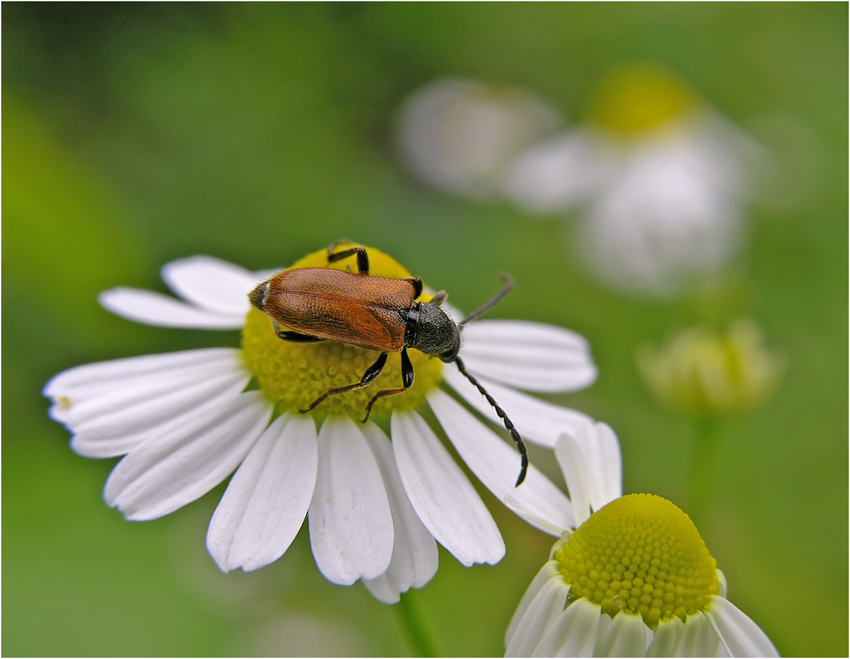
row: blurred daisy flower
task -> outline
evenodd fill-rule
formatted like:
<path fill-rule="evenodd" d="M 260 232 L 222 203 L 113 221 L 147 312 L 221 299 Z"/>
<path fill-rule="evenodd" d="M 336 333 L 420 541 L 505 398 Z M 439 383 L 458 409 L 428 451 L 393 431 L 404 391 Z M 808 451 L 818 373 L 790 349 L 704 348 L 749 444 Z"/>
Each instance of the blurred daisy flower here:
<path fill-rule="evenodd" d="M 662 64 L 632 62 L 613 71 L 601 81 L 589 107 L 586 123 L 531 146 L 517 157 L 505 174 L 503 193 L 517 204 L 534 213 L 559 213 L 579 208 L 577 251 L 590 269 L 605 281 L 624 290 L 660 296 L 670 295 L 690 280 L 716 272 L 733 259 L 744 237 L 743 202 L 753 189 L 753 176 L 763 164 L 762 150 L 751 139 L 705 104 L 693 90 Z"/>
<path fill-rule="evenodd" d="M 689 517 L 666 499 L 646 494 L 621 495 L 619 447 L 612 431 L 602 423 L 564 434 L 555 448 L 573 501 L 574 525 L 561 528 L 563 538 L 555 544 L 549 560 L 532 581 L 511 620 L 505 638 L 507 656 L 779 656 L 769 639 L 751 619 L 726 599 L 726 582 Z M 536 524 L 547 523 L 541 511 L 521 510 L 507 498 L 506 502 Z M 557 526 L 556 520 L 548 520 L 549 526 Z"/>
<path fill-rule="evenodd" d="M 490 85 L 468 79 L 448 78 L 435 81 L 413 94 L 402 108 L 398 129 L 398 144 L 403 162 L 414 176 L 434 187 L 470 197 L 486 197 L 497 194 L 506 168 L 517 153 L 553 132 L 560 123 L 557 113 L 531 92 L 506 85 Z"/>
<path fill-rule="evenodd" d="M 719 418 L 751 409 L 761 403 L 773 393 L 784 371 L 784 360 L 766 347 L 762 331 L 752 320 L 738 319 L 723 333 L 706 326 L 697 326 L 669 336 L 662 347 L 644 345 L 638 352 L 637 362 L 641 376 L 652 393 L 662 404 L 676 411 L 695 418 Z"/>
<path fill-rule="evenodd" d="M 123 318 L 158 326 L 242 331 L 242 348 L 214 348 L 122 359 L 76 367 L 56 375 L 43 391 L 52 401 L 50 416 L 73 432 L 72 447 L 78 454 L 99 459 L 125 455 L 111 473 L 104 491 L 105 500 L 131 520 L 151 520 L 170 513 L 200 497 L 235 472 L 210 522 L 206 547 L 221 569 L 255 570 L 276 560 L 285 552 L 307 517 L 313 553 L 320 571 L 331 582 L 347 586 L 361 579 L 376 598 L 393 603 L 410 587 L 421 587 L 436 573 L 438 541 L 464 565 L 499 562 L 506 548 L 496 525 L 469 480 L 416 409 L 426 402 L 464 462 L 500 500 L 510 493 L 523 507 L 541 507 L 566 525 L 570 512 L 569 500 L 532 465 L 522 486 L 515 488 L 518 454 L 495 433 L 437 385 L 443 380 L 486 417 L 500 424 L 499 417 L 474 386 L 455 369 L 414 349 L 409 352 L 416 376 L 413 386 L 403 394 L 376 400 L 371 417 L 389 417 L 391 440 L 375 422 L 357 423 L 374 391 L 401 383 L 400 353 L 392 353 L 382 374 L 368 387 L 329 397 L 309 414 L 298 413 L 328 389 L 358 382 L 379 353 L 335 342 L 295 343 L 279 339 L 268 316 L 250 305 L 248 293 L 274 273 L 249 271 L 211 257 L 197 256 L 169 263 L 161 270 L 164 281 L 181 299 L 143 290 L 118 288 L 101 293 L 100 304 Z M 585 339 L 566 330 L 534 322 L 475 321 L 464 328 L 461 354 L 467 367 L 499 402 L 527 440 L 553 447 L 561 430 L 585 423 L 585 415 L 535 399 L 513 388 L 550 392 L 584 389 L 597 375 Z M 387 255 L 368 248 L 372 276 L 407 278 L 407 271 Z M 326 249 L 300 259 L 292 268 L 319 267 L 353 268 L 351 258 L 329 263 Z"/>

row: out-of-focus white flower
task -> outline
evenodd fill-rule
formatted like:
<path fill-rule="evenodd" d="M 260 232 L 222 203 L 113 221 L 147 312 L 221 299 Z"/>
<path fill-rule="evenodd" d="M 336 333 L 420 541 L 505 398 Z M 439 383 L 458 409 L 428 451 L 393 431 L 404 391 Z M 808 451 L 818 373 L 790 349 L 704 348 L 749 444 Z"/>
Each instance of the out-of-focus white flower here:
<path fill-rule="evenodd" d="M 754 622 L 726 599 L 726 581 L 688 516 L 667 500 L 649 494 L 622 495 L 622 467 L 619 443 L 612 429 L 603 423 L 585 423 L 562 434 L 554 448 L 570 494 L 572 520 L 567 527 L 542 510 L 521 504 L 508 495 L 504 502 L 527 520 L 562 536 L 553 547 L 550 558 L 530 584 L 510 622 L 505 638 L 506 656 L 778 656 L 770 640 Z"/>
<path fill-rule="evenodd" d="M 448 78 L 435 81 L 413 94 L 402 108 L 398 131 L 398 142 L 402 159 L 412 174 L 428 184 L 465 196 L 486 197 L 497 193 L 506 167 L 519 151 L 552 133 L 560 123 L 557 113 L 538 97 L 525 90 L 505 85 L 486 84 L 472 80 Z"/>
<path fill-rule="evenodd" d="M 754 172 L 764 159 L 760 146 L 706 105 L 685 83 L 662 65 L 635 62 L 615 70 L 600 83 L 584 124 L 530 147 L 515 159 L 504 178 L 504 194 L 529 212 L 549 214 L 579 209 L 577 252 L 592 272 L 611 284 L 625 290 L 663 296 L 671 294 L 693 278 L 710 274 L 725 266 L 736 253 L 744 237 L 743 202 L 751 191 Z"/>
<path fill-rule="evenodd" d="M 512 494 L 520 506 L 541 510 L 566 526 L 573 515 L 570 501 L 532 465 L 521 487 L 514 487 L 520 460 L 515 450 L 438 385 L 442 379 L 485 416 L 502 425 L 492 407 L 455 368 L 414 349 L 409 354 L 417 376 L 407 393 L 378 400 L 371 413 L 389 418 L 392 442 L 376 423 L 356 424 L 373 392 L 401 383 L 400 358 L 395 352 L 371 387 L 330 397 L 309 415 L 297 412 L 329 389 L 358 381 L 379 353 L 335 342 L 295 343 L 279 340 L 269 317 L 249 304 L 248 294 L 272 273 L 254 273 L 213 258 L 198 256 L 166 264 L 162 278 L 182 300 L 150 291 L 117 287 L 100 295 L 101 304 L 118 315 L 155 326 L 242 330 L 242 348 L 217 348 L 129 358 L 75 367 L 54 376 L 43 391 L 52 401 L 50 416 L 73 432 L 72 448 L 81 455 L 99 458 L 124 456 L 109 476 L 103 497 L 132 521 L 160 518 L 199 498 L 235 472 L 211 520 L 207 536 L 207 549 L 222 570 L 256 570 L 282 557 L 307 517 L 315 563 L 330 582 L 348 586 L 361 579 L 377 599 L 392 603 L 411 587 L 421 587 L 436 574 L 438 541 L 464 565 L 499 562 L 506 550 L 499 529 L 470 482 L 416 408 L 427 403 L 468 468 L 500 499 Z M 478 321 L 464 327 L 461 353 L 467 368 L 499 402 L 527 440 L 552 447 L 563 429 L 586 423 L 587 416 L 537 399 L 515 389 L 549 392 L 582 389 L 593 382 L 597 374 L 584 338 L 554 326 L 515 321 Z M 398 279 L 410 274 L 381 251 L 369 248 L 371 274 Z M 299 260 L 293 267 L 349 268 L 347 260 L 329 263 L 326 249 Z M 259 389 L 246 389 L 253 379 Z"/>

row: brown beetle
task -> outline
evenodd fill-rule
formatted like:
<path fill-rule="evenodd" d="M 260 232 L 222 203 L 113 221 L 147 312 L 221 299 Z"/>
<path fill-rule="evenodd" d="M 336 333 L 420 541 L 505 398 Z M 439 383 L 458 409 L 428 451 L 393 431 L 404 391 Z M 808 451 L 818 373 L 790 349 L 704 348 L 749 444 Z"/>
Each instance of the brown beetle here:
<path fill-rule="evenodd" d="M 328 263 L 356 255 L 357 272 L 323 268 L 300 268 L 283 271 L 255 288 L 249 295 L 252 304 L 271 318 L 276 333 L 282 340 L 305 343 L 331 340 L 381 352 L 377 360 L 367 369 L 359 382 L 329 390 L 311 403 L 304 412 L 312 410 L 329 396 L 364 387 L 376 379 L 384 368 L 389 352 L 401 352 L 402 388 L 379 390 L 367 404 L 364 422 L 368 419 L 372 406 L 378 398 L 403 393 L 413 385 L 414 371 L 407 353 L 408 347 L 437 356 L 445 363 L 454 362 L 460 371 L 491 404 L 513 438 L 521 455 L 521 471 L 515 485 L 521 484 L 525 478 L 528 466 L 527 452 L 523 440 L 506 414 L 478 381 L 466 370 L 459 356 L 461 330 L 466 323 L 487 311 L 504 297 L 514 287 L 510 278 L 503 275 L 505 287 L 483 306 L 458 323 L 451 319 L 440 306 L 447 296 L 445 292 L 438 292 L 430 302 L 417 302 L 423 291 L 423 281 L 417 277 L 393 279 L 370 276 L 368 255 L 365 248 L 358 246 L 334 252 L 336 246 L 350 241 L 339 241 L 328 246 Z"/>

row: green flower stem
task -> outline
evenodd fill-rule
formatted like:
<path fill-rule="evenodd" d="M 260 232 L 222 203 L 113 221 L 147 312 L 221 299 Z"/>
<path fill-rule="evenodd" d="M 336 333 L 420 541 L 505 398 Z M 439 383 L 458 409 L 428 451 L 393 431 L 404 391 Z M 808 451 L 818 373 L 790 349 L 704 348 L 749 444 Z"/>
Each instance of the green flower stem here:
<path fill-rule="evenodd" d="M 687 490 L 688 512 L 690 517 L 697 527 L 705 532 L 710 505 L 716 480 L 717 463 L 722 432 L 721 422 L 717 419 L 704 418 L 696 419 L 694 424 L 695 434 Z"/>
<path fill-rule="evenodd" d="M 399 603 L 395 608 L 401 617 L 402 625 L 415 652 L 415 656 L 424 657 L 439 657 L 432 636 L 427 629 L 427 625 L 424 623 L 421 611 L 417 605 L 412 590 L 401 594 Z"/>

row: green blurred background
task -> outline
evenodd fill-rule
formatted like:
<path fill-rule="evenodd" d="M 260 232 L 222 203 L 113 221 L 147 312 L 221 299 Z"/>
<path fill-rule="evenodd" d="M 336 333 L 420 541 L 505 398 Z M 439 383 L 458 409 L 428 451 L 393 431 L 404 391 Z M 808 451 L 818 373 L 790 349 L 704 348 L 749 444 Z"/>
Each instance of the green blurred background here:
<path fill-rule="evenodd" d="M 570 118 L 579 115 L 595 82 L 615 64 L 646 57 L 669 64 L 725 114 L 778 154 L 788 182 L 780 200 L 753 208 L 750 242 L 734 268 L 747 284 L 731 310 L 754 317 L 789 364 L 779 391 L 763 408 L 727 424 L 714 509 L 702 533 L 729 582 L 730 599 L 753 618 L 786 656 L 848 654 L 847 258 L 848 98 L 847 4 L 67 4 L 2 4 L 3 148 L 3 641 L 3 655 L 403 655 L 411 653 L 396 608 L 380 604 L 359 584 L 347 589 L 326 583 L 314 565 L 305 531 L 279 562 L 254 574 L 220 574 L 204 549 L 205 528 L 223 488 L 159 521 L 130 524 L 104 505 L 100 492 L 114 462 L 83 459 L 68 450 L 68 431 L 48 419 L 41 388 L 52 375 L 71 366 L 105 359 L 239 342 L 237 333 L 170 330 L 137 325 L 110 315 L 96 304 L 97 292 L 119 284 L 165 291 L 157 269 L 172 258 L 207 253 L 254 269 L 279 267 L 344 236 L 385 250 L 465 309 L 492 295 L 498 272 L 510 271 L 518 288 L 492 315 L 564 324 L 588 337 L 601 373 L 597 385 L 577 394 L 548 397 L 610 423 L 622 440 L 626 492 L 646 491 L 683 501 L 692 425 L 658 407 L 642 387 L 633 363 L 637 345 L 705 316 L 693 299 L 654 303 L 621 296 L 588 279 L 566 256 L 564 223 L 531 219 L 509 205 L 476 203 L 428 190 L 401 170 L 391 137 L 398 106 L 414 89 L 440 76 L 459 75 L 535 88 Z M 498 565 L 464 569 L 442 549 L 438 575 L 412 598 L 447 655 L 502 655 L 504 630 L 527 584 L 545 560 L 552 540 L 521 522 L 484 493 L 506 539 L 507 557 Z M 551 454 L 537 449 L 531 459 L 557 478 Z"/>

